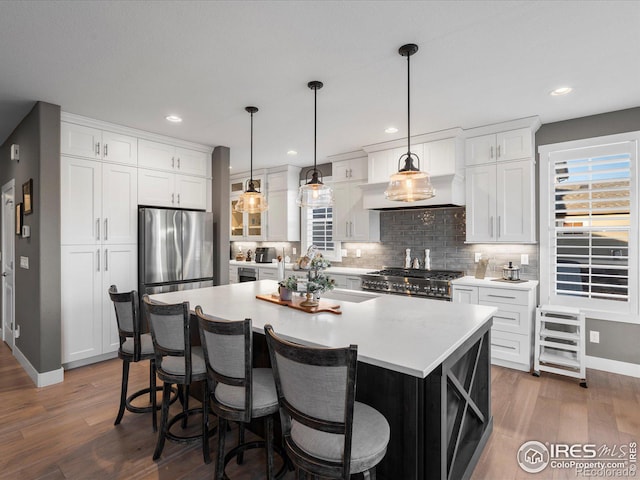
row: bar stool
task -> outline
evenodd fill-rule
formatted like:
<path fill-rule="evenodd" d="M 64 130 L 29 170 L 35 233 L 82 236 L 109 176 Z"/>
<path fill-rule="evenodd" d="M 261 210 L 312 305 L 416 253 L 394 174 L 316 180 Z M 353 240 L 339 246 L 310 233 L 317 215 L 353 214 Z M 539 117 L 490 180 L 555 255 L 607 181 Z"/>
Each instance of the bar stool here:
<path fill-rule="evenodd" d="M 119 410 L 114 425 L 119 425 L 126 410 L 135 413 L 145 413 L 152 412 L 152 423 L 153 431 L 157 431 L 157 415 L 156 394 L 161 388 L 156 386 L 156 378 L 155 357 L 151 335 L 148 333 L 142 334 L 138 306 L 138 295 L 135 290 L 119 293 L 115 285 L 111 285 L 108 292 L 114 306 L 118 329 L 120 343 L 118 353 L 119 358 L 123 360 L 120 402 Z M 127 397 L 129 371 L 131 362 L 137 362 L 149 359 L 149 387 L 137 391 Z M 149 405 L 143 407 L 135 406 L 132 402 L 139 397 L 149 394 Z"/>
<path fill-rule="evenodd" d="M 307 474 L 331 478 L 348 479 L 352 474 L 363 473 L 366 478 L 375 478 L 375 467 L 384 457 L 390 437 L 390 427 L 385 417 L 372 407 L 355 401 L 357 346 L 353 345 L 346 348 L 319 348 L 302 346 L 285 340 L 276 336 L 271 325 L 265 325 L 265 333 L 278 395 L 284 441 L 287 454 L 296 466 L 298 478 L 303 478 Z"/>
<path fill-rule="evenodd" d="M 204 314 L 201 307 L 197 306 L 195 311 L 199 321 L 200 336 L 206 364 L 213 411 L 218 415 L 218 446 L 215 475 L 216 480 L 226 479 L 225 468 L 232 458 L 237 457 L 238 463 L 242 463 L 242 453 L 249 449 L 266 447 L 266 471 L 268 479 L 280 478 L 286 473 L 288 462 L 282 451 L 273 446 L 273 417 L 279 410 L 275 385 L 271 368 L 252 368 L 252 331 L 250 318 L 240 321 L 227 321 L 213 318 Z M 244 442 L 244 425 L 258 418 L 264 418 L 265 441 Z M 239 422 L 240 436 L 239 444 L 225 455 L 225 434 L 228 421 Z M 274 475 L 273 471 L 274 449 L 283 457 L 283 467 Z"/>
<path fill-rule="evenodd" d="M 161 455 L 166 439 L 182 443 L 201 442 L 205 464 L 210 462 L 208 420 L 208 405 L 209 393 L 206 380 L 207 375 L 202 346 L 191 347 L 189 302 L 177 304 L 155 304 L 144 294 L 143 300 L 151 331 L 156 361 L 157 376 L 164 382 L 161 418 L 161 425 L 153 457 L 156 461 Z M 198 413 L 202 414 L 202 432 L 196 435 L 180 436 L 170 432 L 172 426 L 181 421 L 182 427 L 186 429 L 188 417 Z M 169 399 L 172 383 L 182 387 L 183 395 L 183 411 L 169 419 Z M 203 381 L 204 389 L 202 407 L 189 409 L 189 386 L 196 381 Z"/>

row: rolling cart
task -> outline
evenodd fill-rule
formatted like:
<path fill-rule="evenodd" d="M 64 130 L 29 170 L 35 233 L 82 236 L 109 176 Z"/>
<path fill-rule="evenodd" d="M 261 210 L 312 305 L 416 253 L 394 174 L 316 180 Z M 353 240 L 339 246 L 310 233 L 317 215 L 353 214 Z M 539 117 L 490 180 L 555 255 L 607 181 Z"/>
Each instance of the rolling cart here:
<path fill-rule="evenodd" d="M 536 313 L 534 359 L 534 376 L 540 376 L 541 371 L 564 375 L 580 379 L 580 386 L 587 388 L 585 360 L 585 315 L 576 308 L 550 305 L 537 306 Z"/>

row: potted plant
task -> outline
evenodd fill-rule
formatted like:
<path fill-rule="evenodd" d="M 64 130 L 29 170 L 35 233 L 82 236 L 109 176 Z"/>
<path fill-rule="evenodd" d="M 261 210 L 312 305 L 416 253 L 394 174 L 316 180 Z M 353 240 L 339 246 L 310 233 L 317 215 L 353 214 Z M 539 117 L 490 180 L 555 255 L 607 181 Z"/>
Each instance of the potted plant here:
<path fill-rule="evenodd" d="M 279 291 L 280 299 L 284 301 L 290 301 L 292 298 L 292 293 L 297 290 L 297 278 L 292 275 L 287 278 L 279 282 Z"/>

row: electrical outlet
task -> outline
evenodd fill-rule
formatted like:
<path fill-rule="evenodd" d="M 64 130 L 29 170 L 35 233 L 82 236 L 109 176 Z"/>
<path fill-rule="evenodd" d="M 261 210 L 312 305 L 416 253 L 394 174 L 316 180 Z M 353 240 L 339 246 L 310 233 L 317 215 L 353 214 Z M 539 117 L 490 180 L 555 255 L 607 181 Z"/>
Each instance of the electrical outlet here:
<path fill-rule="evenodd" d="M 20 257 L 20 267 L 24 269 L 29 269 L 29 257 L 21 256 Z"/>
<path fill-rule="evenodd" d="M 356 257 L 359 258 L 361 257 L 361 251 L 360 249 L 356 249 Z"/>
<path fill-rule="evenodd" d="M 590 330 L 590 342 L 593 343 L 600 343 L 600 333 L 601 332 L 597 331 Z"/>
<path fill-rule="evenodd" d="M 475 263 L 478 263 L 480 260 L 482 256 L 482 253 L 480 252 L 475 252 L 474 255 L 474 259 Z"/>
<path fill-rule="evenodd" d="M 521 254 L 521 265 L 528 265 L 529 263 L 529 255 L 527 254 Z"/>
<path fill-rule="evenodd" d="M 347 249 L 341 249 L 341 256 L 343 257 L 347 257 L 348 255 Z"/>
<path fill-rule="evenodd" d="M 295 255 L 297 254 L 297 250 L 296 247 L 292 247 L 292 254 Z"/>
<path fill-rule="evenodd" d="M 19 325 L 15 328 L 14 332 L 14 336 L 16 339 L 20 337 L 20 325 Z"/>

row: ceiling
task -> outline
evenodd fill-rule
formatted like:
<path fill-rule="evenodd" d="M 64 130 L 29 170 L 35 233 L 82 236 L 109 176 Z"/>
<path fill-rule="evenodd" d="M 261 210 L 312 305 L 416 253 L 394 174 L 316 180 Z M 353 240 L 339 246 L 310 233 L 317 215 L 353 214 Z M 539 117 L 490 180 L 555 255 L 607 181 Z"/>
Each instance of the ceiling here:
<path fill-rule="evenodd" d="M 254 169 L 287 163 L 302 166 L 313 164 L 313 92 L 306 87 L 309 80 L 322 80 L 326 86 L 318 91 L 317 159 L 322 164 L 327 156 L 353 151 L 365 145 L 406 137 L 406 60 L 396 52 L 405 43 L 417 43 L 421 49 L 411 58 L 411 134 L 420 134 L 456 127 L 468 128 L 536 115 L 545 123 L 640 106 L 640 1 L 234 1 L 0 1 L 0 144 L 38 100 L 60 105 L 63 111 L 213 146 L 224 145 L 231 148 L 231 166 L 236 172 L 249 169 L 250 123 L 244 106 L 255 105 L 261 110 L 254 116 Z M 568 84 L 575 90 L 567 96 L 551 97 L 548 91 Z M 178 113 L 185 121 L 169 125 L 164 116 Z M 393 135 L 383 132 L 391 124 L 400 130 Z M 287 156 L 287 150 L 297 150 L 298 156 Z"/>

